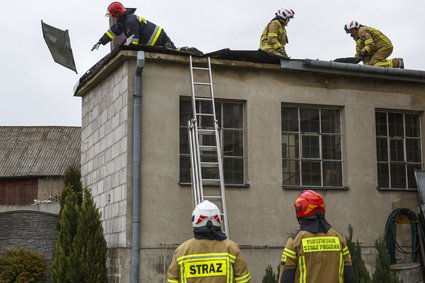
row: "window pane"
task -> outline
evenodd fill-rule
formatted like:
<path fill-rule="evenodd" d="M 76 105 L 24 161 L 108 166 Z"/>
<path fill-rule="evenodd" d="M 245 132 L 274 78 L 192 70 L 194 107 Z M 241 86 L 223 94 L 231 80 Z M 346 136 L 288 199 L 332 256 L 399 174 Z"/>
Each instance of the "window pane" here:
<path fill-rule="evenodd" d="M 421 165 L 417 164 L 415 165 L 407 165 L 408 175 L 408 188 L 417 188 L 416 177 L 415 179 L 414 171 L 417 170 L 421 170 Z"/>
<path fill-rule="evenodd" d="M 392 137 L 399 136 L 397 137 L 402 137 L 404 136 L 403 127 L 403 114 L 399 113 L 390 113 L 388 114 L 389 128 L 389 136 Z"/>
<path fill-rule="evenodd" d="M 420 142 L 422 142 L 418 139 L 406 139 L 406 156 L 407 162 L 421 162 L 421 146 Z"/>
<path fill-rule="evenodd" d="M 242 184 L 244 183 L 243 176 L 243 159 L 228 158 L 224 157 L 223 160 L 224 175 L 225 183 L 232 184 Z"/>
<path fill-rule="evenodd" d="M 404 161 L 404 155 L 403 140 L 401 139 L 390 139 L 390 153 L 391 161 Z"/>
<path fill-rule="evenodd" d="M 224 103 L 223 106 L 223 117 L 224 121 L 223 124 L 223 128 L 243 128 L 243 110 L 242 104 L 230 103 Z"/>
<path fill-rule="evenodd" d="M 285 158 L 282 162 L 283 166 L 283 184 L 286 185 L 299 185 L 300 183 L 299 168 L 299 161 L 297 160 L 285 160 Z"/>
<path fill-rule="evenodd" d="M 183 183 L 187 182 L 191 182 L 190 171 L 190 161 L 189 156 L 185 155 L 180 155 L 180 182 L 184 182 Z"/>
<path fill-rule="evenodd" d="M 294 134 L 283 134 L 282 137 L 282 156 L 283 158 L 287 158 L 294 159 L 299 158 L 299 146 L 298 135 Z"/>
<path fill-rule="evenodd" d="M 333 109 L 322 109 L 321 113 L 322 115 L 322 133 L 340 133 L 340 119 L 339 110 Z"/>
<path fill-rule="evenodd" d="M 320 109 L 308 108 L 300 108 L 301 128 L 301 132 L 318 132 L 320 131 L 319 110 Z"/>
<path fill-rule="evenodd" d="M 341 158 L 341 137 L 339 136 L 335 136 L 323 135 L 322 138 L 322 158 L 325 159 L 340 160 Z"/>
<path fill-rule="evenodd" d="M 180 100 L 180 126 L 187 126 L 187 122 L 191 119 L 192 113 L 192 106 L 191 101 L 187 100 Z"/>
<path fill-rule="evenodd" d="M 321 177 L 320 162 L 304 161 L 302 161 L 302 185 L 321 186 Z"/>
<path fill-rule="evenodd" d="M 188 154 L 190 153 L 189 146 L 188 129 L 183 127 L 181 127 L 180 130 L 180 153 L 183 154 Z"/>
<path fill-rule="evenodd" d="M 302 157 L 305 158 L 320 158 L 319 138 L 319 136 L 302 136 Z"/>
<path fill-rule="evenodd" d="M 342 166 L 341 162 L 323 162 L 323 172 L 324 176 L 323 180 L 324 186 L 342 186 Z"/>
<path fill-rule="evenodd" d="M 298 126 L 298 108 L 296 107 L 282 107 L 282 131 L 297 132 L 299 131 Z"/>
<path fill-rule="evenodd" d="M 405 165 L 403 164 L 390 164 L 391 182 L 391 187 L 394 188 L 406 188 L 406 184 Z"/>
<path fill-rule="evenodd" d="M 406 133 L 406 137 L 419 137 L 420 135 L 419 116 L 420 115 L 414 114 L 406 114 L 405 117 L 405 123 Z"/>
<path fill-rule="evenodd" d="M 239 130 L 225 130 L 227 131 L 223 131 L 224 138 L 223 151 L 223 155 L 226 156 L 243 156 L 243 132 Z"/>
<path fill-rule="evenodd" d="M 381 113 L 377 112 L 376 115 L 376 135 L 379 136 L 387 136 L 387 126 L 386 113 Z"/>
<path fill-rule="evenodd" d="M 386 163 L 382 164 L 378 164 L 378 186 L 382 188 L 389 188 L 389 179 L 388 164 Z"/>
<path fill-rule="evenodd" d="M 377 157 L 378 161 L 388 161 L 388 156 L 387 139 L 385 138 L 377 138 Z"/>

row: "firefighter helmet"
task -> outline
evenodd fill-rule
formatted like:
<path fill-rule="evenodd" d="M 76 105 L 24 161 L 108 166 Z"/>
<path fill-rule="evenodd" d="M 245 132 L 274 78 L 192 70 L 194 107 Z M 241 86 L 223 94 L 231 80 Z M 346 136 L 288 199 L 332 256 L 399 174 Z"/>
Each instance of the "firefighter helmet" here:
<path fill-rule="evenodd" d="M 286 19 L 290 20 L 288 19 L 294 18 L 294 14 L 295 14 L 293 10 L 291 9 L 281 8 L 283 9 L 279 9 L 275 14 L 277 16 L 282 18 L 286 20 Z"/>
<path fill-rule="evenodd" d="M 207 200 L 202 201 L 204 202 L 198 204 L 193 211 L 192 216 L 192 227 L 195 228 L 206 227 L 204 226 L 209 227 L 213 226 L 220 227 L 222 222 L 221 219 L 220 215 L 220 211 L 216 205 Z"/>
<path fill-rule="evenodd" d="M 108 7 L 106 16 L 117 17 L 121 16 L 126 10 L 124 6 L 119 2 L 112 2 Z"/>
<path fill-rule="evenodd" d="M 294 206 L 297 218 L 317 216 L 320 215 L 325 215 L 325 203 L 323 197 L 319 194 L 311 190 L 306 190 L 300 194 L 295 201 Z"/>
<path fill-rule="evenodd" d="M 351 33 L 349 32 L 353 29 L 357 29 L 361 26 L 360 25 L 358 22 L 354 21 L 351 21 L 344 26 L 344 31 L 345 29 L 346 33 Z"/>

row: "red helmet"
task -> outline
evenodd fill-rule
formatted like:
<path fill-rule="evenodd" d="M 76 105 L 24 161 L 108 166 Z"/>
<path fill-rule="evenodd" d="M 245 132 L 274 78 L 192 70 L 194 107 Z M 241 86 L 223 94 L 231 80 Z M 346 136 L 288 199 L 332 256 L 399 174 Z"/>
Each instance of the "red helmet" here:
<path fill-rule="evenodd" d="M 300 194 L 295 201 L 294 206 L 297 218 L 307 217 L 314 216 L 319 214 L 325 216 L 325 203 L 323 197 L 317 193 L 311 190 L 306 190 Z"/>
<path fill-rule="evenodd" d="M 118 17 L 122 15 L 126 10 L 124 6 L 119 2 L 113 2 L 108 6 L 107 11 L 107 16 Z"/>

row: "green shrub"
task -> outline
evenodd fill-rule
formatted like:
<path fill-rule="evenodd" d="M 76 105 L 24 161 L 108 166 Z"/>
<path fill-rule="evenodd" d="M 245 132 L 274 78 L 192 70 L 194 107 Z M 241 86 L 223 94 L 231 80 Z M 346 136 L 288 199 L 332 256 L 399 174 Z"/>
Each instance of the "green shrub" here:
<path fill-rule="evenodd" d="M 4 255 L 0 256 L 0 282 L 13 283 L 36 283 L 40 282 L 41 283 L 46 281 L 48 273 L 48 269 L 46 259 L 41 255 L 35 252 L 22 248 L 17 248 L 13 247 L 5 250 Z"/>
<path fill-rule="evenodd" d="M 402 282 L 394 271 L 391 270 L 390 265 L 390 256 L 387 250 L 385 241 L 380 237 L 375 243 L 376 251 L 377 249 L 377 254 L 375 260 L 375 270 L 372 276 L 372 283 L 379 283 L 383 282 L 388 283 L 398 283 Z"/>
<path fill-rule="evenodd" d="M 371 279 L 368 271 L 366 268 L 364 260 L 362 258 L 361 249 L 360 244 L 358 240 L 355 242 L 353 240 L 353 229 L 351 225 L 349 225 L 348 228 L 349 233 L 349 237 L 347 239 L 347 246 L 350 252 L 351 257 L 352 261 L 352 265 L 355 279 L 354 283 L 370 283 Z"/>

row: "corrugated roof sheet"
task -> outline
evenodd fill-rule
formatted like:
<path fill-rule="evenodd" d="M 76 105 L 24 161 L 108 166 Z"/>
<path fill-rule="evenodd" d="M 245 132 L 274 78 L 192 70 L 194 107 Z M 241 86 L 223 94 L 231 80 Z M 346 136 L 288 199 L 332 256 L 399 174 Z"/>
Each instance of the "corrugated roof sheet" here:
<path fill-rule="evenodd" d="M 66 168 L 72 164 L 80 164 L 81 127 L 45 126 L 36 126 L 32 127 L 20 126 L 2 126 L 0 130 L 0 178 L 35 176 L 63 176 Z"/>

